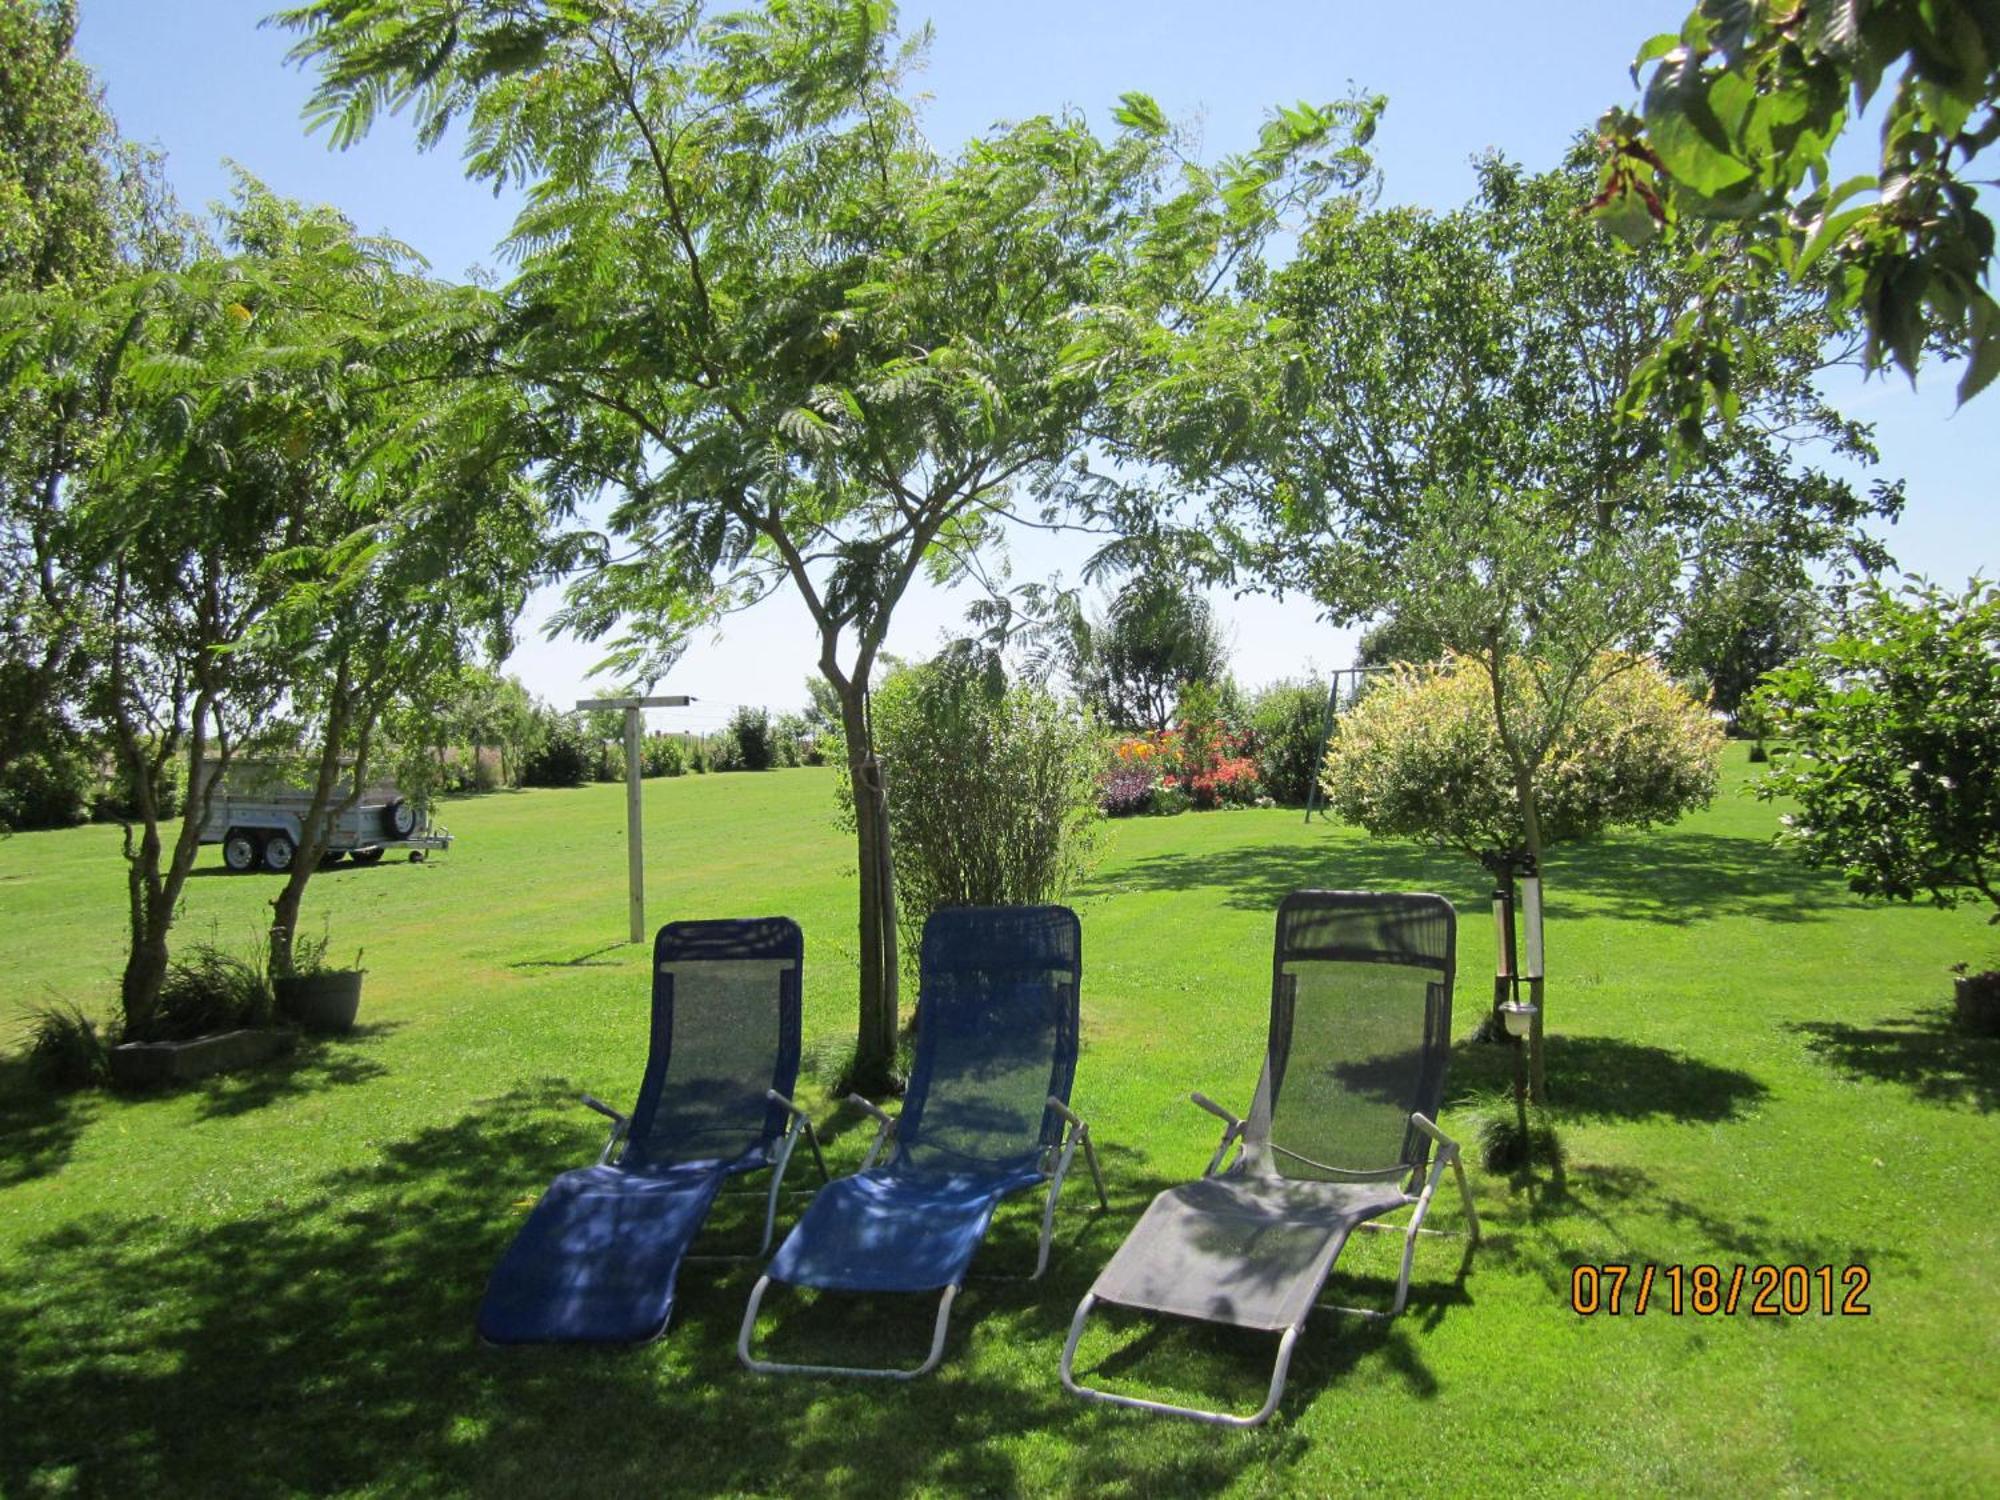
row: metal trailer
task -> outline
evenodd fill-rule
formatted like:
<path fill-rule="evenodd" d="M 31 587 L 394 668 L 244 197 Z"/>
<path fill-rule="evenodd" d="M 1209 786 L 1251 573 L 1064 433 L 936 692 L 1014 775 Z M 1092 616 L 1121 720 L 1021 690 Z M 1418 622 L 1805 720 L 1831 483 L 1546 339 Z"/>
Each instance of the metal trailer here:
<path fill-rule="evenodd" d="M 289 870 L 302 839 L 304 820 L 312 808 L 312 791 L 287 782 L 282 767 L 255 761 L 233 763 L 216 791 L 200 829 L 200 843 L 222 845 L 225 866 L 234 872 Z M 391 781 L 383 780 L 365 788 L 353 806 L 333 820 L 326 839 L 325 862 L 347 857 L 357 864 L 374 864 L 390 849 L 407 849 L 412 863 L 451 845 L 451 833 L 429 821 L 428 809 L 403 795 Z M 201 797 L 215 777 L 214 761 L 200 766 L 191 795 Z M 352 785 L 344 782 L 335 789 L 335 807 L 345 801 Z"/>

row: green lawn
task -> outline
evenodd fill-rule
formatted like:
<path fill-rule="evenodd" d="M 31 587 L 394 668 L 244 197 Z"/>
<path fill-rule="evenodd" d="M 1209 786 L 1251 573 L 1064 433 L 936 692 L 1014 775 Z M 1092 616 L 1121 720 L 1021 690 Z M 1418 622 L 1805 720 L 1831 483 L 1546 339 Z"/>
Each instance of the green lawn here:
<path fill-rule="evenodd" d="M 658 1346 L 627 1352 L 482 1350 L 471 1327 L 486 1272 L 549 1177 L 593 1158 L 602 1138 L 576 1091 L 629 1101 L 643 1061 L 648 981 L 642 951 L 624 945 L 622 791 L 615 787 L 491 796 L 447 808 L 458 847 L 430 865 L 328 871 L 307 899 L 369 968 L 361 1034 L 304 1050 L 287 1066 L 156 1099 L 42 1099 L 0 1064 L 0 1494 L 561 1493 L 1225 1492 L 2000 1493 L 1996 1422 L 2000 1043 L 1962 1040 L 1946 1027 L 1947 964 L 1992 949 L 1978 914 L 1867 907 L 1768 850 L 1773 811 L 1743 796 L 1736 764 L 1716 808 L 1665 832 L 1563 855 L 1550 877 L 1550 1076 L 1570 1157 L 1559 1182 L 1472 1175 L 1488 1241 L 1465 1262 L 1459 1240 L 1426 1240 L 1406 1316 L 1368 1327 L 1327 1315 L 1302 1340 L 1286 1401 L 1268 1429 L 1244 1435 L 1079 1404 L 1058 1389 L 1055 1365 L 1073 1305 L 1154 1190 L 1200 1171 L 1214 1137 L 1189 1088 L 1244 1105 L 1258 1071 L 1274 906 L 1295 886 L 1432 887 L 1461 908 L 1460 1035 L 1484 1009 L 1493 937 L 1476 868 L 1275 810 L 1117 823 L 1078 906 L 1084 924 L 1084 1050 L 1074 1097 L 1103 1144 L 1113 1208 L 1095 1216 L 1074 1193 L 1044 1282 L 974 1281 L 961 1299 L 943 1369 L 912 1386 L 763 1380 L 738 1369 L 732 1342 L 753 1269 L 689 1266 L 672 1330 Z M 830 1057 L 853 1023 L 852 850 L 832 823 L 829 773 L 801 771 L 647 783 L 651 918 L 790 913 L 805 927 L 807 1045 Z M 120 957 L 123 886 L 115 830 L 93 828 L 0 841 L 0 1029 L 49 996 L 107 1000 Z M 1576 1263 L 1867 1265 L 1869 1317 L 1578 1317 L 1567 1306 Z M 1272 1340 L 1113 1318 L 1086 1342 L 1081 1364 L 1120 1389 L 1254 1407 L 1266 1381 Z M 805 1303 L 780 1293 L 766 1335 L 778 1358 L 914 1359 L 928 1337 L 928 1299 Z M 226 874 L 209 850 L 179 931 L 249 944 L 275 884 Z M 982 1265 L 1012 1271 L 1031 1258 L 1034 1212 L 1020 1200 L 1003 1214 Z M 1504 1080 L 1504 1053 L 1460 1044 L 1447 1098 Z M 1340 1301 L 1384 1294 L 1387 1244 L 1356 1245 Z M 831 1122 L 836 1167 L 854 1165 L 868 1137 L 848 1113 Z M 715 1233 L 743 1242 L 750 1200 L 726 1200 Z"/>

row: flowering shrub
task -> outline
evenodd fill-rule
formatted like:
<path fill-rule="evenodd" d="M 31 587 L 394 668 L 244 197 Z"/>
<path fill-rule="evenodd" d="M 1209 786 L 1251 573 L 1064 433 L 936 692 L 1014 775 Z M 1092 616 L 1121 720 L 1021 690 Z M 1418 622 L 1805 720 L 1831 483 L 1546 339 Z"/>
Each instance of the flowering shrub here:
<path fill-rule="evenodd" d="M 1105 815 L 1113 817 L 1136 815 L 1151 809 L 1158 783 L 1155 773 L 1149 768 L 1114 767 L 1099 779 L 1099 805 Z"/>
<path fill-rule="evenodd" d="M 1100 806 L 1107 816 L 1125 816 L 1147 811 L 1178 811 L 1190 805 L 1202 809 L 1251 805 L 1261 792 L 1255 761 L 1242 754 L 1242 741 L 1218 722 L 1209 721 L 1123 739 L 1113 744 L 1108 767 L 1099 780 Z"/>
<path fill-rule="evenodd" d="M 1195 807 L 1202 809 L 1251 805 L 1260 793 L 1256 764 L 1245 756 L 1222 756 L 1206 769 L 1187 778 L 1186 787 Z"/>

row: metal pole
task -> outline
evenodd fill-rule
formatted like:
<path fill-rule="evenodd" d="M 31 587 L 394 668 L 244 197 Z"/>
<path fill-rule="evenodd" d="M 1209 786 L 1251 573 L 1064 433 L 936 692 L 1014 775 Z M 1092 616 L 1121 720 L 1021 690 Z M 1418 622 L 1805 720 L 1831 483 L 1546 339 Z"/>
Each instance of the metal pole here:
<path fill-rule="evenodd" d="M 1309 781 L 1308 801 L 1305 817 L 1308 826 L 1312 818 L 1319 789 L 1319 771 L 1324 759 L 1333 724 L 1341 674 L 1340 669 L 1330 672 L 1329 694 L 1323 716 L 1318 752 Z"/>
<path fill-rule="evenodd" d="M 640 722 L 642 712 L 634 705 L 624 709 L 624 745 L 626 762 L 629 884 L 630 942 L 639 943 L 645 940 Z"/>

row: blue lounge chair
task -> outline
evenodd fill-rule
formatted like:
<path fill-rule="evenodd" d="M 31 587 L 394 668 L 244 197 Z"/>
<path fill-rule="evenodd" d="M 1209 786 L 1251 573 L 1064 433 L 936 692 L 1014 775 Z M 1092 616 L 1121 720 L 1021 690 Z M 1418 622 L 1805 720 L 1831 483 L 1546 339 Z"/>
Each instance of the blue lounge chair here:
<path fill-rule="evenodd" d="M 1078 1049 L 1080 927 L 1073 911 L 1052 907 L 942 909 L 927 921 L 922 944 L 916 1061 L 899 1119 L 856 1097 L 851 1099 L 882 1122 L 861 1171 L 822 1188 L 752 1291 L 739 1336 L 739 1357 L 760 1373 L 846 1374 L 908 1379 L 934 1369 L 942 1355 L 951 1306 L 1002 1198 L 1047 1185 L 1035 1278 L 1047 1267 L 1055 1209 L 1070 1162 L 1081 1145 L 1104 1206 L 1103 1186 L 1087 1126 L 1068 1108 Z M 761 1302 L 771 1282 L 849 1292 L 942 1292 L 930 1353 L 914 1370 L 782 1364 L 759 1360 L 750 1352 Z"/>
<path fill-rule="evenodd" d="M 675 922 L 659 930 L 655 944 L 650 1052 L 638 1100 L 630 1117 L 585 1094 L 582 1102 L 613 1120 L 609 1139 L 597 1165 L 560 1175 L 545 1193 L 492 1274 L 478 1317 L 478 1333 L 490 1343 L 577 1342 L 623 1344 L 651 1341 L 664 1333 L 672 1312 L 678 1270 L 726 1179 L 769 1167 L 771 1176 L 760 1255 L 770 1246 L 784 1170 L 802 1133 L 819 1158 L 811 1124 L 790 1100 L 799 1062 L 802 935 L 791 919 Z"/>

